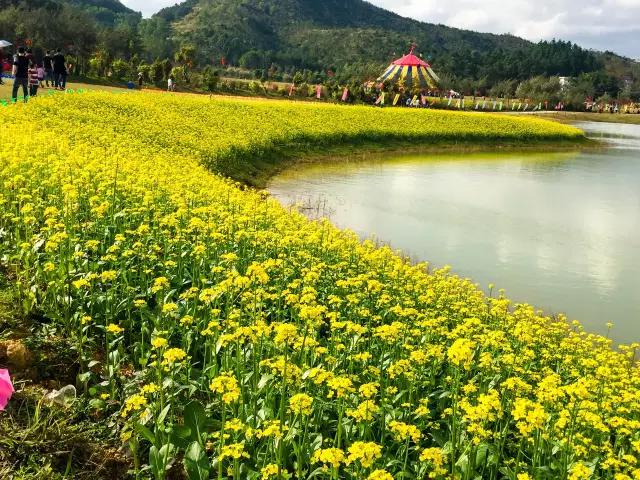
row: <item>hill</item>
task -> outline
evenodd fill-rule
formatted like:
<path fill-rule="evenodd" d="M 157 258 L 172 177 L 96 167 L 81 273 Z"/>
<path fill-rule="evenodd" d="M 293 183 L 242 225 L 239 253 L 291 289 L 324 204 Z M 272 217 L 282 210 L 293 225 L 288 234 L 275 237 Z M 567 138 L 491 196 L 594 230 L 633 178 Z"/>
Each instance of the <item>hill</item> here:
<path fill-rule="evenodd" d="M 125 6 L 118 0 L 0 0 L 0 10 L 13 8 L 31 12 L 43 10 L 47 11 L 54 15 L 58 12 L 66 7 L 71 7 L 71 10 L 84 12 L 101 24 L 113 26 L 118 22 L 129 19 L 136 19 L 138 22 L 141 18 L 141 14 Z"/>
<path fill-rule="evenodd" d="M 486 78 L 491 83 L 505 78 L 524 79 L 536 75 L 553 75 L 572 76 L 601 69 L 602 63 L 597 55 L 568 42 L 546 42 L 535 44 L 511 35 L 486 34 L 426 23 L 402 17 L 361 0 L 217 0 L 189 0 L 183 3 L 160 11 L 156 17 L 172 24 L 179 42 L 188 42 L 197 45 L 202 59 L 222 57 L 234 63 L 243 63 L 250 68 L 267 67 L 273 63 L 283 67 L 307 68 L 312 70 L 337 69 L 364 63 L 373 63 L 379 66 L 405 51 L 410 43 L 415 41 L 425 58 L 434 62 L 439 71 L 463 78 Z"/>

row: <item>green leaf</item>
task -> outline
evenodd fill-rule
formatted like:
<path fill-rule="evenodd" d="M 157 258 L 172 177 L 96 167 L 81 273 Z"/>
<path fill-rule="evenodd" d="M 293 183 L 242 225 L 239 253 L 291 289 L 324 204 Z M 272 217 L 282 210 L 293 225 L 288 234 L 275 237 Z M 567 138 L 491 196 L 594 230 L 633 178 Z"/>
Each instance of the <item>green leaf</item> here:
<path fill-rule="evenodd" d="M 189 428 L 190 428 L 193 436 L 192 440 L 202 441 L 201 436 L 201 432 L 205 430 L 208 419 L 205 409 L 202 404 L 196 401 L 192 401 L 184 408 L 184 425 Z"/>
<path fill-rule="evenodd" d="M 164 422 L 165 419 L 170 409 L 171 405 L 169 404 L 162 410 L 158 417 L 157 422 L 160 423 Z"/>
<path fill-rule="evenodd" d="M 179 425 L 174 427 L 171 436 L 171 442 L 176 445 L 179 449 L 185 450 L 191 441 L 193 436 L 191 428 L 185 426 Z"/>
<path fill-rule="evenodd" d="M 190 480 L 205 480 L 209 479 L 210 465 L 205 452 L 199 442 L 193 441 L 186 450 L 185 453 L 183 462 L 187 473 Z"/>
<path fill-rule="evenodd" d="M 153 445 L 156 441 L 155 435 L 153 433 L 148 427 L 139 423 L 135 423 L 135 430 L 148 441 Z"/>

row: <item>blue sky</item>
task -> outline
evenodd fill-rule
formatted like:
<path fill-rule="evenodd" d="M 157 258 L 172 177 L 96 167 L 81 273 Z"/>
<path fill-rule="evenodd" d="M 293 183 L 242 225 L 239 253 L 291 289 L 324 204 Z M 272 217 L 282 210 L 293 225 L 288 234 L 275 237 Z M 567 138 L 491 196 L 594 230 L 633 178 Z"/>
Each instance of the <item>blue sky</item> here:
<path fill-rule="evenodd" d="M 433 23 L 440 23 L 454 27 L 494 33 L 510 33 L 533 41 L 556 38 L 574 41 L 585 47 L 601 50 L 610 50 L 640 60 L 640 0 L 449 0 L 445 2 L 441 0 L 371 0 L 372 3 L 405 16 Z M 163 7 L 175 4 L 177 0 L 121 0 L 124 4 L 149 16 Z"/>

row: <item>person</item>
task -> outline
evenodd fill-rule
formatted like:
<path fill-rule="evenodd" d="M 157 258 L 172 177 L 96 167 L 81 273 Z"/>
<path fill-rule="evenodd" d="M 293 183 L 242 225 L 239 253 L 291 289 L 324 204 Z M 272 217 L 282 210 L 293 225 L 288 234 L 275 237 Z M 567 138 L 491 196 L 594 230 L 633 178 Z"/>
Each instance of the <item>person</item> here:
<path fill-rule="evenodd" d="M 29 61 L 28 77 L 29 79 L 29 94 L 31 98 L 37 96 L 38 87 L 39 87 L 38 69 L 36 64 L 33 59 Z"/>
<path fill-rule="evenodd" d="M 60 48 L 59 47 L 53 57 L 53 68 L 55 84 L 56 89 L 64 90 L 66 87 L 67 69 L 66 64 L 66 60 Z"/>
<path fill-rule="evenodd" d="M 44 88 L 45 80 L 45 70 L 42 63 L 38 64 L 37 65 L 37 73 L 38 77 L 39 85 L 40 88 Z"/>
<path fill-rule="evenodd" d="M 28 96 L 28 75 L 29 65 L 24 47 L 19 47 L 18 51 L 13 60 L 13 64 L 12 73 L 14 77 L 14 81 L 12 93 L 12 100 L 17 102 L 17 95 L 19 87 L 22 87 L 24 100 L 26 103 Z"/>
<path fill-rule="evenodd" d="M 5 71 L 5 59 L 4 52 L 2 48 L 0 48 L 0 85 L 4 84 L 3 78 Z"/>
<path fill-rule="evenodd" d="M 144 81 L 144 77 L 142 72 L 139 72 L 138 77 L 138 83 L 139 89 L 143 90 Z"/>
<path fill-rule="evenodd" d="M 45 73 L 46 83 L 47 88 L 54 86 L 53 63 L 53 59 L 51 51 L 47 50 L 45 55 L 43 58 L 43 65 Z"/>
<path fill-rule="evenodd" d="M 168 79 L 168 91 L 170 92 L 174 92 L 175 90 L 175 81 L 173 75 L 170 75 Z"/>

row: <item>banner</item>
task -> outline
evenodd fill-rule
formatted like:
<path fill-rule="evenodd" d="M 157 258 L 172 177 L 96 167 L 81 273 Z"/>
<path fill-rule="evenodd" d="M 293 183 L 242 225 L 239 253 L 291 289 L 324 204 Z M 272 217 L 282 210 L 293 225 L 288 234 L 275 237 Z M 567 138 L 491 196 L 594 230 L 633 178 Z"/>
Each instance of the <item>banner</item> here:
<path fill-rule="evenodd" d="M 482 104 L 482 108 L 483 110 L 487 108 L 486 107 L 487 102 L 485 99 Z"/>
<path fill-rule="evenodd" d="M 289 91 L 289 96 L 292 96 L 295 90 L 295 85 L 293 84 L 291 84 Z"/>
<path fill-rule="evenodd" d="M 385 93 L 386 92 L 382 92 L 377 100 L 376 99 L 375 105 L 384 105 Z"/>
<path fill-rule="evenodd" d="M 347 101 L 349 94 L 349 89 L 346 87 L 345 86 L 342 96 L 342 101 L 345 102 Z"/>
<path fill-rule="evenodd" d="M 418 96 L 416 95 L 415 94 L 411 102 L 411 105 L 415 107 L 419 106 Z"/>
<path fill-rule="evenodd" d="M 493 103 L 492 109 L 495 110 L 496 110 L 497 103 L 498 102 L 494 100 Z"/>
<path fill-rule="evenodd" d="M 462 101 L 460 98 L 457 103 L 456 107 L 459 109 L 462 107 Z"/>
<path fill-rule="evenodd" d="M 322 95 L 322 86 L 320 85 L 316 85 L 316 97 L 317 99 L 321 99 Z"/>
<path fill-rule="evenodd" d="M 448 100 L 448 104 L 446 105 L 451 106 L 452 100 L 452 96 L 450 95 Z"/>
<path fill-rule="evenodd" d="M 499 104 L 499 111 L 502 111 L 503 109 L 503 102 L 502 100 Z"/>
<path fill-rule="evenodd" d="M 400 98 L 400 94 L 399 93 L 395 95 L 393 102 L 393 106 L 396 106 Z"/>
<path fill-rule="evenodd" d="M 421 95 L 421 99 L 420 100 L 422 105 L 425 106 L 427 102 L 427 97 L 425 95 Z"/>

